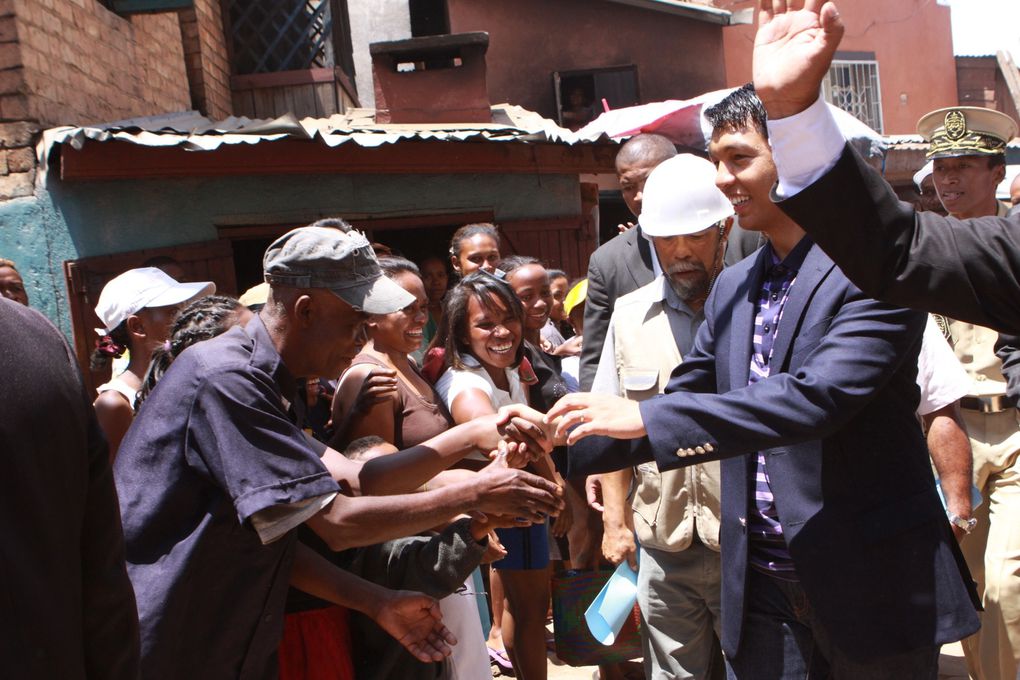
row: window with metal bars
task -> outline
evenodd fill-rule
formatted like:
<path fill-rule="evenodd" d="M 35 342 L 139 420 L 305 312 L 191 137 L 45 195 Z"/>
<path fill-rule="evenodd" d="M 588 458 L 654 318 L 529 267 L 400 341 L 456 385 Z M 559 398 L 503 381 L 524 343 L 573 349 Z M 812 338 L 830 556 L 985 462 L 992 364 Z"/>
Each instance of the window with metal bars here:
<path fill-rule="evenodd" d="M 879 133 L 883 133 L 883 124 L 878 63 L 874 60 L 861 60 L 839 59 L 837 54 L 822 85 L 822 92 L 825 100 L 854 116 Z"/>
<path fill-rule="evenodd" d="M 323 68 L 339 67 L 350 76 L 354 74 L 346 0 L 225 0 L 226 14 L 228 18 L 233 71 L 235 75 L 242 75 Z"/>

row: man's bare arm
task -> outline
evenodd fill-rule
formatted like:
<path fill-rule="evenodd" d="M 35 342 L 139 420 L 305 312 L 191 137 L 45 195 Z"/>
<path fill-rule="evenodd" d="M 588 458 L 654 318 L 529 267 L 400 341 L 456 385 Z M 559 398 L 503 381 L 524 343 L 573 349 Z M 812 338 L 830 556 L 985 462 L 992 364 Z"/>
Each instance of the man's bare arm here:
<path fill-rule="evenodd" d="M 338 568 L 299 542 L 291 575 L 291 585 L 317 597 L 364 613 L 376 622 L 421 662 L 438 662 L 450 654 L 450 645 L 456 644 L 456 639 L 442 623 L 439 603 L 434 599 L 419 593 L 391 590 L 369 582 L 349 572 Z"/>
<path fill-rule="evenodd" d="M 953 513 L 964 519 L 971 518 L 971 495 L 973 468 L 973 457 L 968 435 L 959 410 L 958 402 L 953 403 L 923 416 L 930 456 L 938 473 L 948 511 Z M 959 540 L 964 532 L 954 525 L 952 530 Z"/>
<path fill-rule="evenodd" d="M 508 468 L 500 458 L 486 467 L 472 479 L 426 492 L 400 495 L 351 497 L 339 495 L 323 510 L 306 522 L 333 550 L 372 544 L 424 531 L 457 515 L 471 510 L 522 518 L 521 525 L 543 521 L 542 514 L 556 515 L 562 506 L 562 489 L 553 483 L 522 470 Z"/>
<path fill-rule="evenodd" d="M 603 502 L 603 516 L 604 532 L 602 546 L 602 551 L 605 558 L 615 565 L 626 559 L 632 568 L 637 569 L 636 552 L 636 545 L 633 532 L 633 518 L 631 506 L 628 497 L 634 476 L 631 467 L 614 472 L 600 474 Z"/>

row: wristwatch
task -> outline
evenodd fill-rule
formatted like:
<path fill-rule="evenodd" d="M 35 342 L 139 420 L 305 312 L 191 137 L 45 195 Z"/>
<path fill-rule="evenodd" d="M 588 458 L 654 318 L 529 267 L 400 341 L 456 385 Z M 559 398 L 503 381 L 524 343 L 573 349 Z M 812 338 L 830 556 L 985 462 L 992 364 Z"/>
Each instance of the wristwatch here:
<path fill-rule="evenodd" d="M 977 523 L 976 518 L 964 519 L 952 512 L 947 511 L 947 516 L 950 524 L 962 530 L 966 534 L 970 534 L 973 530 Z"/>

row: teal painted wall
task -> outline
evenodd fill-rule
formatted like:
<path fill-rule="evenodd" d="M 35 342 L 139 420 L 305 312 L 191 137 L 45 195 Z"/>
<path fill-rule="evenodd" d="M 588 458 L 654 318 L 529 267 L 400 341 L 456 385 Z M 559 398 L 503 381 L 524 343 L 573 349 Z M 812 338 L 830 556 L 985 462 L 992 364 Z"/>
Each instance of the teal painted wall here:
<path fill-rule="evenodd" d="M 250 224 L 311 221 L 324 216 L 345 216 L 356 224 L 356 216 L 369 214 L 404 215 L 492 209 L 497 220 L 526 219 L 577 214 L 581 209 L 577 175 L 296 175 L 63 183 L 53 175 L 35 197 L 0 203 L 0 256 L 15 260 L 28 288 L 31 306 L 43 312 L 69 335 L 70 323 L 62 265 L 65 260 L 150 248 L 164 247 L 216 239 L 216 225 L 246 223 Z"/>

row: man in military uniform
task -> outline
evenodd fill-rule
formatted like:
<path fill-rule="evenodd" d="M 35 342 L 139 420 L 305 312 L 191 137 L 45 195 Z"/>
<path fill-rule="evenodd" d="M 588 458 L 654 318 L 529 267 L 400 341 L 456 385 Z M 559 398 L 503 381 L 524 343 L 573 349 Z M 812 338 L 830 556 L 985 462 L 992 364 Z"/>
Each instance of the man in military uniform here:
<path fill-rule="evenodd" d="M 1006 384 L 1000 359 L 995 356 L 996 332 L 970 323 L 949 320 L 950 342 L 973 383 L 969 395 L 960 400 L 974 455 L 974 479 L 985 500 L 972 517 L 954 516 L 949 519 L 970 534 L 960 544 L 984 600 L 981 631 L 962 642 L 971 675 L 978 678 L 1012 678 L 1017 676 L 1017 660 L 1020 656 L 1020 575 L 1020 431 L 1016 410 L 1006 399 Z M 918 123 L 918 132 L 931 143 L 927 156 L 933 160 L 933 178 L 940 200 L 952 217 L 960 219 L 987 216 L 1005 217 L 1008 207 L 995 199 L 996 186 L 1005 178 L 1005 143 L 1015 135 L 1018 128 L 1011 118 L 997 111 L 973 107 L 956 107 L 937 110 L 924 116 Z"/>

